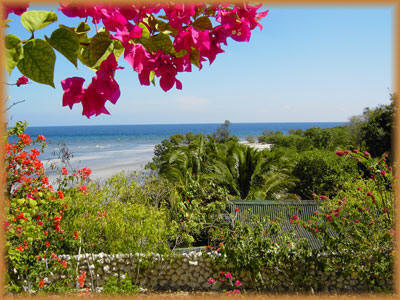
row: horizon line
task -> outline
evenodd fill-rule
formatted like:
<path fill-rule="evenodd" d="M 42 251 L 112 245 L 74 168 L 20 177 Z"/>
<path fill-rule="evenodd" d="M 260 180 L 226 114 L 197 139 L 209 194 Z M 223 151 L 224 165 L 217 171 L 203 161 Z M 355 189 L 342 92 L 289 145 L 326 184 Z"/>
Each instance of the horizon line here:
<path fill-rule="evenodd" d="M 39 127 L 72 127 L 81 126 L 85 127 L 106 126 L 132 126 L 155 125 L 221 125 L 225 122 L 205 122 L 203 123 L 147 123 L 125 124 L 91 124 L 86 124 L 52 125 L 35 125 L 29 126 L 26 128 Z M 282 124 L 286 123 L 288 124 L 311 123 L 332 123 L 345 124 L 350 122 L 348 121 L 309 121 L 293 122 L 295 121 L 287 122 L 282 121 L 278 122 L 230 122 L 231 126 L 233 124 Z"/>

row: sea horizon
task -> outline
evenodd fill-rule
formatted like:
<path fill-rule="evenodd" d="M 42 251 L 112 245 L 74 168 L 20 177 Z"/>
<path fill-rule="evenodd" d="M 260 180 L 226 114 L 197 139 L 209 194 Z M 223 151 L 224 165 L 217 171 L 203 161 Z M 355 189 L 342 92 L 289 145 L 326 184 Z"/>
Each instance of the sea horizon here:
<path fill-rule="evenodd" d="M 56 172 L 50 169 L 50 165 L 54 164 L 58 167 L 63 167 L 59 155 L 65 145 L 73 155 L 70 161 L 70 166 L 74 169 L 85 167 L 92 169 L 92 178 L 97 179 L 106 178 L 123 170 L 128 172 L 135 171 L 143 171 L 147 163 L 151 161 L 154 154 L 154 147 L 163 140 L 174 134 L 184 134 L 188 132 L 195 134 L 213 134 L 222 123 L 182 123 L 178 124 L 142 124 L 120 125 L 87 125 L 29 126 L 25 131 L 33 138 L 39 135 L 45 135 L 47 142 L 47 147 L 40 158 L 49 170 L 50 177 L 56 176 Z M 248 123 L 230 123 L 229 127 L 231 134 L 237 136 L 242 142 L 249 136 L 256 138 L 266 130 L 280 130 L 285 134 L 291 129 L 300 129 L 305 130 L 315 126 L 323 128 L 336 127 L 347 123 L 340 122 L 250 122 Z"/>
<path fill-rule="evenodd" d="M 223 125 L 224 121 L 220 122 L 203 122 L 189 123 L 185 122 L 181 123 L 180 122 L 174 123 L 168 122 L 170 123 L 143 123 L 109 124 L 89 124 L 81 125 L 83 124 L 53 125 L 28 125 L 29 128 L 37 128 L 60 127 L 85 127 L 108 126 L 135 126 L 168 125 Z M 230 124 L 340 124 L 346 124 L 350 122 L 348 121 L 302 121 L 296 122 L 292 121 L 288 122 L 283 121 L 275 122 L 253 122 L 249 121 L 243 122 L 231 122 L 230 120 Z"/>

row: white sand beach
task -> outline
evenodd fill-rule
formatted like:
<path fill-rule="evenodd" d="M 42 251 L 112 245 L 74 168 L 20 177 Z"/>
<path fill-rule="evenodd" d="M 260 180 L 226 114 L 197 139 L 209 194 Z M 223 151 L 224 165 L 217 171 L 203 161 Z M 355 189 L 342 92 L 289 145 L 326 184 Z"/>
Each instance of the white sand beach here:
<path fill-rule="evenodd" d="M 272 145 L 273 144 L 265 144 L 256 142 L 252 143 L 251 143 L 247 141 L 240 141 L 239 143 L 253 148 L 257 150 L 262 150 L 266 149 L 270 150 Z"/>

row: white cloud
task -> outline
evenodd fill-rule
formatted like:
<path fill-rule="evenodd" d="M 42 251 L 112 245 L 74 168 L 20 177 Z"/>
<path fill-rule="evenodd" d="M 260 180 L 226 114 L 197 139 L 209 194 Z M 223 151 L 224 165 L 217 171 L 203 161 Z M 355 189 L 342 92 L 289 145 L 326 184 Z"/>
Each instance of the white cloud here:
<path fill-rule="evenodd" d="M 170 106 L 176 105 L 178 106 L 180 110 L 190 112 L 199 112 L 204 111 L 211 102 L 209 99 L 196 97 L 194 96 L 191 96 L 187 97 L 182 97 L 174 98 L 169 101 L 171 101 Z"/>

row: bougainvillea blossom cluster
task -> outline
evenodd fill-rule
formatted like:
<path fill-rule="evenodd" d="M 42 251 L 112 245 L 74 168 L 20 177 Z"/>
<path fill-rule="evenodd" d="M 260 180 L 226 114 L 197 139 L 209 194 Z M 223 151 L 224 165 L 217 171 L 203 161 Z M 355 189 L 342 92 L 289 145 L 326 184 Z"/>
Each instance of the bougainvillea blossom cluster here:
<path fill-rule="evenodd" d="M 60 10 L 68 17 L 91 18 L 96 25 L 102 23 L 112 39 L 119 40 L 124 48 L 124 58 L 138 74 L 140 84 L 149 86 L 155 77 L 160 78 L 160 86 L 165 92 L 174 87 L 182 90 L 182 83 L 175 77 L 181 72 L 192 72 L 192 63 L 201 69 L 204 61 L 208 60 L 210 64 L 215 60 L 217 54 L 225 52 L 221 49 L 221 44 L 227 45 L 227 38 L 231 38 L 237 42 L 250 41 L 251 31 L 257 27 L 262 28 L 258 21 L 267 15 L 268 11 L 256 12 L 262 6 L 215 4 L 211 5 L 201 4 L 161 4 L 141 5 L 137 4 L 123 7 L 118 7 L 99 5 L 89 6 L 61 5 Z M 118 69 L 115 57 L 111 54 L 106 63 L 102 63 L 91 83 L 86 89 L 81 88 L 85 79 L 78 77 L 71 77 L 62 81 L 62 86 L 64 90 L 63 105 L 71 107 L 76 103 L 82 103 L 83 109 L 82 115 L 89 116 L 109 113 L 105 106 L 107 100 L 115 105 L 120 95 L 119 87 L 114 78 L 114 72 Z M 214 19 L 213 23 L 210 18 Z"/>

